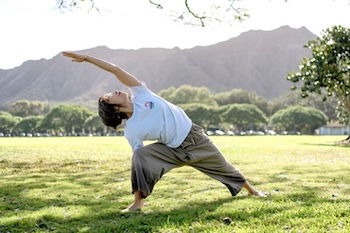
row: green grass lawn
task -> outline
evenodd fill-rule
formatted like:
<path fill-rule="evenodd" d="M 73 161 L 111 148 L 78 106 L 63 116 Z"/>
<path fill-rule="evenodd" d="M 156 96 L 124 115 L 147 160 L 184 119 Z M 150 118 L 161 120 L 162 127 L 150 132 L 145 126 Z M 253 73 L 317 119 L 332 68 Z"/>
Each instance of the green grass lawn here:
<path fill-rule="evenodd" d="M 130 162 L 132 154 L 126 140 L 122 137 L 68 137 L 46 138 L 0 138 L 0 232 L 170 232 L 333 232 L 350 232 L 350 147 L 335 143 L 345 137 L 341 136 L 255 136 L 233 137 L 211 137 L 226 156 L 248 179 L 258 189 L 270 195 L 266 198 L 250 197 L 244 189 L 234 198 L 225 186 L 218 182 L 189 167 L 175 169 L 165 175 L 155 187 L 152 195 L 146 199 L 146 205 L 141 212 L 123 214 L 120 210 L 128 206 L 133 200 L 130 188 Z"/>

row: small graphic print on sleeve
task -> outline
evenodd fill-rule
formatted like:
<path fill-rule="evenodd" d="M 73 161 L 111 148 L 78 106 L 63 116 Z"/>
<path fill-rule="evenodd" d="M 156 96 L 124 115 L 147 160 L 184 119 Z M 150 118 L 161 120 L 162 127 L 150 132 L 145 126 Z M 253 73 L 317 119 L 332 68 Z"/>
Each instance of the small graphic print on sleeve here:
<path fill-rule="evenodd" d="M 154 103 L 152 102 L 146 102 L 145 105 L 145 107 L 152 109 L 154 107 Z"/>

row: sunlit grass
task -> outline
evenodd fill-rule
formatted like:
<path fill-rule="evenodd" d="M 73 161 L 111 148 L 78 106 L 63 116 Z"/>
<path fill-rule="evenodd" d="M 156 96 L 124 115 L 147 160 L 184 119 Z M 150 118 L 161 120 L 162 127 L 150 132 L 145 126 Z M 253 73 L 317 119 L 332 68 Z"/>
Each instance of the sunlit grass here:
<path fill-rule="evenodd" d="M 235 197 L 231 197 L 229 192 L 225 186 L 190 167 L 175 169 L 163 176 L 162 180 L 156 185 L 152 195 L 146 199 L 146 205 L 141 212 L 127 214 L 119 212 L 134 200 L 130 188 L 130 162 L 132 154 L 126 140 L 122 137 L 4 138 L 0 138 L 0 232 L 189 232 L 350 232 L 350 156 L 349 147 L 336 143 L 345 137 L 339 136 L 258 136 L 230 137 L 211 137 L 226 156 L 248 179 L 256 188 L 270 195 L 266 198 L 249 197 L 244 190 Z"/>

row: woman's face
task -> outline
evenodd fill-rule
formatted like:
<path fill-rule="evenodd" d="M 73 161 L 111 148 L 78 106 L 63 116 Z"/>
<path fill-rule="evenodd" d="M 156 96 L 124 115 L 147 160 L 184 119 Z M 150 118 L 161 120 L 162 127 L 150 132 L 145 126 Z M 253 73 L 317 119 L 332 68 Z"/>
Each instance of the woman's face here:
<path fill-rule="evenodd" d="M 120 105 L 127 102 L 128 98 L 128 94 L 125 92 L 116 90 L 116 91 L 103 95 L 101 100 L 102 100 L 109 104 L 113 104 Z"/>

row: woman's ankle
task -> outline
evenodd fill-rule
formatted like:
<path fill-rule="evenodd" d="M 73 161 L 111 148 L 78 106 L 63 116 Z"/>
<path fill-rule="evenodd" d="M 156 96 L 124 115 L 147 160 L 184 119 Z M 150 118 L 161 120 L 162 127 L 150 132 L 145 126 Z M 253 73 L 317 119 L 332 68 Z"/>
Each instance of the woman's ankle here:
<path fill-rule="evenodd" d="M 143 198 L 142 201 L 138 201 L 133 203 L 128 207 L 127 208 L 122 210 L 122 212 L 131 212 L 141 210 L 141 209 L 144 205 Z"/>

